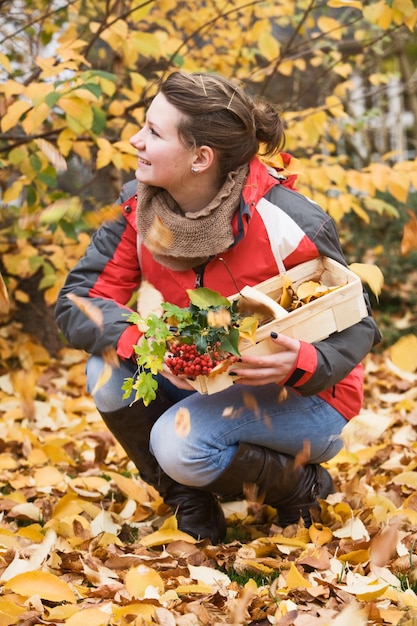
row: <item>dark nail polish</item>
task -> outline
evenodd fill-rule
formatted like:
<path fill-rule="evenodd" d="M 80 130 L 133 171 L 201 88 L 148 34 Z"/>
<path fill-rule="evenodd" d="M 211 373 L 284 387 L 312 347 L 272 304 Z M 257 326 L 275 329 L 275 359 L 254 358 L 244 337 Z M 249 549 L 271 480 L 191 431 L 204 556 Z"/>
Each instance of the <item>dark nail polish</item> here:
<path fill-rule="evenodd" d="M 277 333 L 273 331 L 271 332 L 270 333 L 270 337 L 274 339 L 278 338 L 278 333 Z"/>
<path fill-rule="evenodd" d="M 237 376 L 237 373 L 233 371 L 231 373 L 230 371 L 228 375 L 231 376 Z"/>

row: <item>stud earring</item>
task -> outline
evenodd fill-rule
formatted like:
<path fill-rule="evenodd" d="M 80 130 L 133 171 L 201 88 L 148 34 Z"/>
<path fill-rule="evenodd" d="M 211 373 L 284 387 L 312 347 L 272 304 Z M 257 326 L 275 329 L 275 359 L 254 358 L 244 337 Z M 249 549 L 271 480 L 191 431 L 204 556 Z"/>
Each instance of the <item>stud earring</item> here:
<path fill-rule="evenodd" d="M 193 174 L 197 174 L 199 172 L 199 168 L 198 168 L 194 166 L 192 168 L 191 166 L 191 171 Z"/>

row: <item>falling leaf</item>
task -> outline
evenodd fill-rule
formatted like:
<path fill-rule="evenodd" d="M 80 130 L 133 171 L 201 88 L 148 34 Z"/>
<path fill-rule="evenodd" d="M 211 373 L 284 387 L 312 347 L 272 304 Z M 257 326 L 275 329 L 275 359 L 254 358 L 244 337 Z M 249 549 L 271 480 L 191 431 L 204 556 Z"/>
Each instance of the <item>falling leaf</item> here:
<path fill-rule="evenodd" d="M 352 263 L 349 267 L 349 269 L 361 278 L 362 282 L 366 283 L 377 298 L 380 294 L 384 283 L 384 277 L 382 272 L 378 266 L 373 264 L 359 263 Z"/>
<path fill-rule="evenodd" d="M 208 325 L 214 328 L 223 328 L 227 331 L 228 328 L 231 323 L 231 315 L 230 311 L 224 308 L 219 308 L 221 309 L 215 311 L 213 310 L 208 311 L 207 317 L 207 321 Z"/>
<path fill-rule="evenodd" d="M 171 247 L 173 240 L 173 235 L 168 226 L 164 223 L 160 217 L 156 215 L 144 241 L 145 246 L 153 253 L 165 253 Z"/>
<path fill-rule="evenodd" d="M 45 155 L 58 172 L 63 172 L 67 171 L 67 162 L 56 147 L 51 143 L 41 138 L 33 140 L 35 143 Z"/>
<path fill-rule="evenodd" d="M 142 280 L 138 293 L 137 304 L 137 311 L 140 316 L 145 319 L 152 314 L 156 315 L 159 319 L 162 316 L 163 310 L 162 304 L 164 299 L 160 291 L 153 286 L 152 284 L 145 280 Z"/>
<path fill-rule="evenodd" d="M 404 256 L 408 255 L 411 252 L 417 250 L 417 220 L 416 216 L 414 212 L 410 210 L 407 211 L 410 216 L 410 221 L 405 224 L 401 244 L 401 254 Z"/>
<path fill-rule="evenodd" d="M 417 335 L 409 334 L 400 338 L 395 344 L 391 346 L 390 351 L 392 362 L 398 367 L 406 372 L 415 372 L 417 369 Z"/>
<path fill-rule="evenodd" d="M 243 400 L 245 407 L 249 410 L 253 412 L 258 419 L 261 417 L 261 411 L 258 403 L 254 395 L 248 392 L 244 392 L 243 396 Z"/>
<path fill-rule="evenodd" d="M 9 312 L 10 306 L 9 298 L 7 288 L 5 284 L 2 276 L 0 272 L 0 314 L 6 315 Z"/>
<path fill-rule="evenodd" d="M 120 362 L 116 349 L 112 346 L 108 346 L 101 354 L 102 357 L 106 364 L 110 365 L 113 368 L 120 368 Z"/>
<path fill-rule="evenodd" d="M 180 407 L 177 411 L 175 417 L 174 426 L 176 434 L 180 437 L 183 438 L 187 437 L 191 429 L 190 412 L 186 407 Z"/>
<path fill-rule="evenodd" d="M 76 597 L 69 584 L 64 581 L 57 576 L 48 572 L 38 571 L 23 573 L 16 576 L 8 581 L 4 586 L 5 589 L 10 590 L 27 598 L 38 594 L 42 599 L 54 602 L 63 602 L 76 603 Z"/>
<path fill-rule="evenodd" d="M 103 314 L 100 308 L 95 305 L 87 298 L 79 296 L 73 293 L 70 293 L 66 296 L 102 331 L 104 330 Z"/>
<path fill-rule="evenodd" d="M 104 365 L 101 370 L 97 380 L 92 390 L 91 389 L 91 394 L 94 398 L 94 395 L 111 379 L 113 372 L 113 367 L 108 363 L 104 361 Z"/>

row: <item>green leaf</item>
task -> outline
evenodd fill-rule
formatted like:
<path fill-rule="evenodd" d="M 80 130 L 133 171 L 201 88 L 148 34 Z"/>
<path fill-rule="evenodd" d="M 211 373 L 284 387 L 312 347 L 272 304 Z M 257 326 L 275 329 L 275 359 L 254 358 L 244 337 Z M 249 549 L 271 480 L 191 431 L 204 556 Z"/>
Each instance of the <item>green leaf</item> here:
<path fill-rule="evenodd" d="M 96 135 L 100 135 L 104 130 L 106 126 L 107 120 L 106 115 L 102 109 L 92 106 L 93 115 L 92 130 Z"/>
<path fill-rule="evenodd" d="M 212 307 L 221 307 L 230 308 L 230 301 L 219 293 L 210 289 L 203 287 L 192 290 L 187 290 L 188 295 L 191 303 L 200 309 L 206 310 Z"/>
<path fill-rule="evenodd" d="M 239 335 L 239 330 L 236 328 L 231 328 L 228 334 L 223 336 L 221 340 L 220 350 L 222 351 L 229 352 L 237 356 L 240 356 L 240 353 L 238 349 Z"/>

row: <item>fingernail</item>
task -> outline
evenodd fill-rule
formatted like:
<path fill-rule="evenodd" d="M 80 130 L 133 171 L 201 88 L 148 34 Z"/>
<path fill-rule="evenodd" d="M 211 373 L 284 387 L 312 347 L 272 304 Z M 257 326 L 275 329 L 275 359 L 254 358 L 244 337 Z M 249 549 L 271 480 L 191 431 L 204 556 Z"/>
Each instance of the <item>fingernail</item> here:
<path fill-rule="evenodd" d="M 274 339 L 278 338 L 278 333 L 277 333 L 273 331 L 271 332 L 270 333 L 270 337 Z"/>
<path fill-rule="evenodd" d="M 170 332 L 172 333 L 176 333 L 178 330 L 179 329 L 175 326 L 170 326 L 168 327 Z"/>
<path fill-rule="evenodd" d="M 237 376 L 237 373 L 233 371 L 231 373 L 230 371 L 228 375 L 231 376 Z"/>

